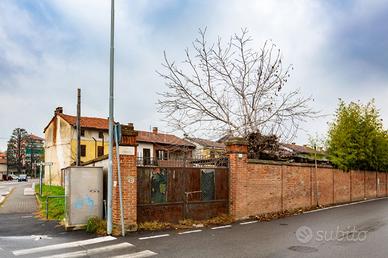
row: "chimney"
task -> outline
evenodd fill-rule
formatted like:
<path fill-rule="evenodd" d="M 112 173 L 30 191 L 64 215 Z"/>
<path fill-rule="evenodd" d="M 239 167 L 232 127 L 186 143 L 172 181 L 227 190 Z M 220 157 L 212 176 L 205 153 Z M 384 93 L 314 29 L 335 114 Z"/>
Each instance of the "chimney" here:
<path fill-rule="evenodd" d="M 152 130 L 153 135 L 154 134 L 158 134 L 158 128 L 157 127 L 153 127 Z"/>
<path fill-rule="evenodd" d="M 63 113 L 63 107 L 57 107 L 55 110 L 54 114 L 57 115 L 55 114 Z"/>

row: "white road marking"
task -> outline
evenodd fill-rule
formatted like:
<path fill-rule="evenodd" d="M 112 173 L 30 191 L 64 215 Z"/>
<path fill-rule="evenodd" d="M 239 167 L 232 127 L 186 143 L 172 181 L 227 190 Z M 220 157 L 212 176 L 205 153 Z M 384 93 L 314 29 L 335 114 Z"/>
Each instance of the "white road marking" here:
<path fill-rule="evenodd" d="M 256 223 L 259 221 L 248 221 L 246 222 L 241 222 L 240 225 L 244 225 Z"/>
<path fill-rule="evenodd" d="M 321 208 L 316 209 L 314 210 L 303 212 L 303 214 L 305 214 L 317 212 L 326 210 L 331 209 L 342 207 L 353 205 L 365 203 L 370 202 L 386 199 L 388 199 L 388 197 L 380 197 L 376 199 L 371 199 L 359 201 L 355 201 L 355 202 L 348 203 L 332 206 Z"/>
<path fill-rule="evenodd" d="M 35 195 L 35 193 L 34 189 L 30 188 L 24 188 L 24 195 L 26 196 Z"/>
<path fill-rule="evenodd" d="M 230 228 L 233 226 L 229 225 L 223 225 L 225 226 L 221 226 L 210 228 L 213 230 L 226 228 Z"/>
<path fill-rule="evenodd" d="M 0 239 L 11 240 L 27 240 L 32 239 L 38 241 L 36 240 L 45 239 L 51 239 L 53 238 L 46 236 L 48 235 L 32 235 L 28 236 L 12 236 L 0 237 Z"/>
<path fill-rule="evenodd" d="M 180 235 L 184 234 L 188 234 L 193 233 L 202 232 L 202 230 L 190 230 L 192 231 L 188 231 L 177 233 Z"/>
<path fill-rule="evenodd" d="M 79 251 L 64 253 L 56 255 L 52 255 L 41 257 L 42 258 L 71 258 L 89 256 L 103 253 L 107 252 L 114 251 L 131 247 L 133 247 L 133 245 L 129 243 L 125 242 L 121 243 L 112 245 L 94 248 L 82 250 L 83 251 Z"/>
<path fill-rule="evenodd" d="M 139 240 L 143 240 L 157 238 L 166 237 L 171 235 L 168 234 L 164 234 L 160 235 L 155 235 L 147 237 L 140 237 Z"/>
<path fill-rule="evenodd" d="M 114 240 L 117 238 L 110 236 L 104 236 L 106 237 L 102 237 L 84 240 L 65 243 L 38 247 L 34 248 L 24 249 L 13 251 L 13 254 L 16 256 L 30 254 L 47 251 L 49 251 L 61 249 L 74 247 L 87 245 L 104 242 Z"/>
<path fill-rule="evenodd" d="M 123 255 L 113 256 L 110 258 L 140 258 L 154 256 L 158 254 L 149 250 L 145 250 L 145 251 L 136 252 L 136 253 L 127 254 Z"/>
<path fill-rule="evenodd" d="M 34 217 L 30 215 L 28 216 L 21 216 L 21 218 L 30 218 Z"/>

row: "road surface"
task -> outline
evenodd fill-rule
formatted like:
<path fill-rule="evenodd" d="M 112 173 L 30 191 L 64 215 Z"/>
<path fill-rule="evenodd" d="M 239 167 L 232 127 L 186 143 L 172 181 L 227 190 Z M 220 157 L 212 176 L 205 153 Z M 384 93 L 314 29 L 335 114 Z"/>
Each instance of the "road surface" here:
<path fill-rule="evenodd" d="M 378 199 L 380 200 L 361 203 L 294 216 L 268 222 L 259 222 L 251 221 L 235 223 L 227 226 L 183 231 L 172 231 L 131 233 L 125 238 L 98 237 L 81 232 L 65 232 L 54 223 L 38 220 L 29 214 L 0 214 L 0 257 L 147 257 L 151 256 L 160 257 L 388 257 L 388 199 Z"/>

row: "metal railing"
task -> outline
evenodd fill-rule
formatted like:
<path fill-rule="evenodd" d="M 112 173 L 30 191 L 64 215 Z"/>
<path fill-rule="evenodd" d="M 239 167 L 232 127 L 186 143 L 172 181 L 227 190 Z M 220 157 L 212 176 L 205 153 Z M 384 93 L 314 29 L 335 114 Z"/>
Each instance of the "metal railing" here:
<path fill-rule="evenodd" d="M 141 158 L 137 158 L 137 163 L 136 161 L 137 166 L 142 167 L 207 167 L 211 168 L 218 167 L 229 167 L 229 162 L 227 157 L 212 158 L 205 157 L 181 159 L 161 159 L 149 158 L 145 158 L 139 157 Z"/>

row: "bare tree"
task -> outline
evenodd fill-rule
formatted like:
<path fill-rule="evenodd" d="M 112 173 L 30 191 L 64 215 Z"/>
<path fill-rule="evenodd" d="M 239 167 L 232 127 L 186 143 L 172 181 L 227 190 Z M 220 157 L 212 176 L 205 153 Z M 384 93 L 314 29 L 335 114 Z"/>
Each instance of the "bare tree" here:
<path fill-rule="evenodd" d="M 314 116 L 315 112 L 309 107 L 310 97 L 305 98 L 301 96 L 299 90 L 284 92 L 283 88 L 288 80 L 292 66 L 283 67 L 282 54 L 270 40 L 257 50 L 250 47 L 252 40 L 244 28 L 240 34 L 236 34 L 224 43 L 219 37 L 216 43 L 210 45 L 206 39 L 206 30 L 199 29 L 199 36 L 193 43 L 193 54 L 189 49 L 185 49 L 185 59 L 182 65 L 178 65 L 174 62 L 169 60 L 165 52 L 163 66 L 166 71 L 157 73 L 165 80 L 168 89 L 161 94 L 158 102 L 159 112 L 165 113 L 165 119 L 170 126 L 187 134 L 205 134 L 213 136 L 222 136 L 226 135 L 245 136 L 253 132 L 258 132 L 269 135 L 276 135 L 284 139 L 291 139 L 298 127 L 298 123 L 309 117 Z"/>

